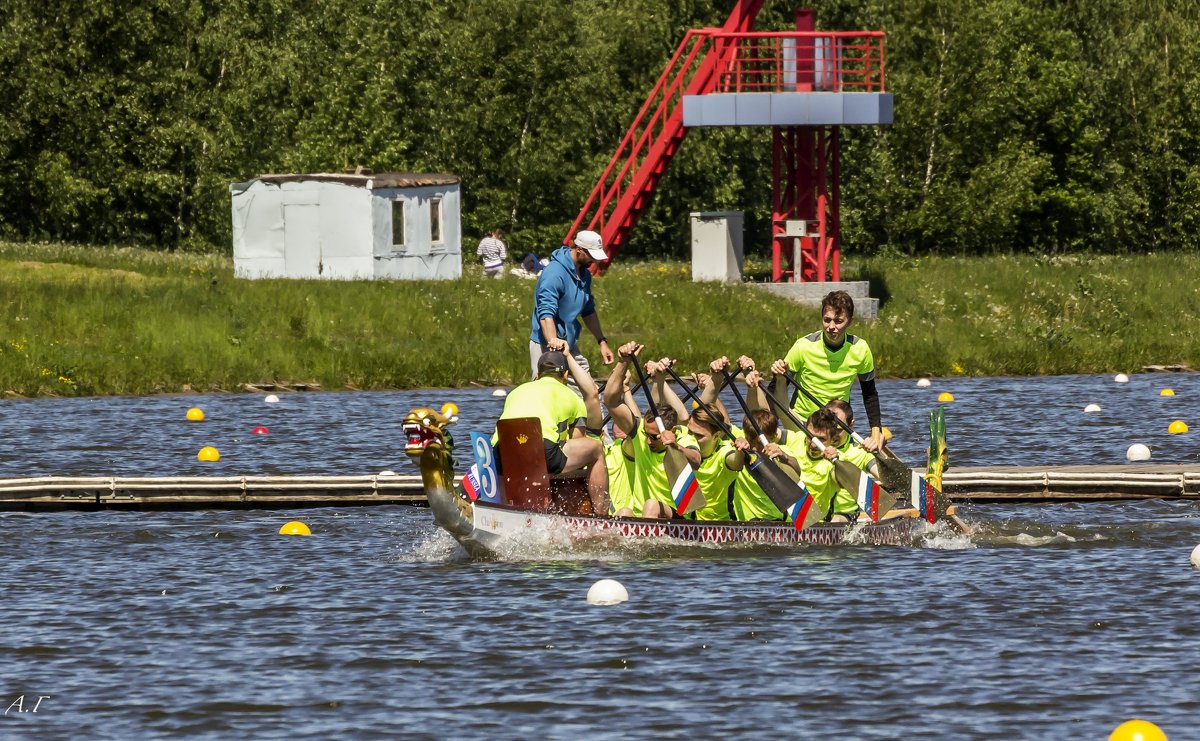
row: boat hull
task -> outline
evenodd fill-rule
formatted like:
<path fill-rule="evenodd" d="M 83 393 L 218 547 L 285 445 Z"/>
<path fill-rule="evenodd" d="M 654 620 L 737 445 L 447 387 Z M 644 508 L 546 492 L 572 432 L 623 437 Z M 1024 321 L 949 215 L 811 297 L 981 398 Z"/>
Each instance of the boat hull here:
<path fill-rule="evenodd" d="M 868 545 L 912 545 L 915 536 L 926 527 L 924 521 L 902 517 L 876 523 L 818 524 L 801 531 L 788 522 L 705 522 L 682 520 L 652 520 L 640 518 L 617 518 L 533 512 L 503 505 L 467 501 L 454 492 L 435 490 L 426 493 L 438 524 L 457 539 L 472 556 L 502 558 L 515 556 L 549 546 L 557 548 L 585 548 L 592 544 L 604 547 L 645 544 L 723 546 L 740 547 L 760 545 L 776 546 L 861 544 Z"/>

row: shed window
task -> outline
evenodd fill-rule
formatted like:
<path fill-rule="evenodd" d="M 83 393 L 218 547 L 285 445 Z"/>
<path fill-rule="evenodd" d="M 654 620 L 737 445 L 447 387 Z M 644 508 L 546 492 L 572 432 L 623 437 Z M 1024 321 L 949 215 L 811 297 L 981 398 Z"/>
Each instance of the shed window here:
<path fill-rule="evenodd" d="M 435 244 L 442 243 L 442 198 L 438 197 L 430 198 L 431 242 Z"/>
<path fill-rule="evenodd" d="M 394 200 L 392 203 L 392 242 L 394 247 L 403 247 L 405 244 L 405 206 L 406 202 L 403 200 Z"/>

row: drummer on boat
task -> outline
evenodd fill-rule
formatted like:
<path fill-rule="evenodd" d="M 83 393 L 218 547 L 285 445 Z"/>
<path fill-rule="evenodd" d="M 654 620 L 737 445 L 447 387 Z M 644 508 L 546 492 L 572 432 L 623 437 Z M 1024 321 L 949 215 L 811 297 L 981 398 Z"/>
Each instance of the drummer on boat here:
<path fill-rule="evenodd" d="M 538 378 L 517 386 L 507 397 L 499 420 L 528 417 L 539 419 L 543 438 L 547 471 L 554 474 L 588 468 L 587 489 L 595 512 L 607 513 L 610 509 L 608 494 L 608 475 L 602 443 L 598 440 L 587 436 L 585 429 L 595 430 L 597 434 L 601 425 L 601 413 L 597 388 L 589 373 L 582 369 L 573 356 L 559 351 L 550 351 L 542 354 L 537 363 Z M 500 462 L 498 429 L 491 437 L 496 463 Z M 582 397 L 576 395 L 567 385 L 568 372 L 581 391 Z"/>

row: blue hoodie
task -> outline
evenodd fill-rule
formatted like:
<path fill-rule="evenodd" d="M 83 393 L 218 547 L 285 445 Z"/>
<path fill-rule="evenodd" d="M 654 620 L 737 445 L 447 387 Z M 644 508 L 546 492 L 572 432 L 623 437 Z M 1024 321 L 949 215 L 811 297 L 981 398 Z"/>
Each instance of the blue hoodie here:
<path fill-rule="evenodd" d="M 542 318 L 553 317 L 558 337 L 567 341 L 569 347 L 573 348 L 577 346 L 581 326 L 578 317 L 595 314 L 594 299 L 591 293 L 592 276 L 590 271 L 585 269 L 581 278 L 572 258 L 571 248 L 564 246 L 554 251 L 551 256 L 550 264 L 541 271 L 535 288 L 531 340 L 544 346 L 545 340 L 539 322 Z"/>

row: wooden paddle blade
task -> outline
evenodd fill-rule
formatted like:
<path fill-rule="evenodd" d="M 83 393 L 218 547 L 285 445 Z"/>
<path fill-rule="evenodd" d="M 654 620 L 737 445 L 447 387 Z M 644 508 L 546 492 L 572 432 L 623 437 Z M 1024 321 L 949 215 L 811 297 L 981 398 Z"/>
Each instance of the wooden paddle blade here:
<path fill-rule="evenodd" d="M 811 495 L 806 489 L 801 498 L 785 511 L 789 520 L 798 531 L 802 531 L 823 519 L 823 513 Z"/>
<path fill-rule="evenodd" d="M 668 447 L 663 462 L 668 481 L 672 482 L 671 491 L 676 510 L 681 514 L 687 514 L 707 506 L 707 502 L 699 486 L 693 470 L 683 453 L 677 449 Z"/>
<path fill-rule="evenodd" d="M 808 496 L 807 491 L 802 484 L 792 480 L 781 468 L 777 463 L 762 455 L 755 455 L 748 465 L 750 474 L 771 500 L 780 512 L 786 513 L 803 497 Z M 823 511 L 817 514 L 823 516 Z"/>
<path fill-rule="evenodd" d="M 834 469 L 834 477 L 840 487 L 849 491 L 854 492 L 858 491 L 860 478 L 863 474 L 862 470 L 850 463 L 839 458 L 833 461 Z"/>
<path fill-rule="evenodd" d="M 931 480 L 921 475 L 917 470 L 911 470 L 910 494 L 912 506 L 918 509 L 923 519 L 933 524 L 944 517 L 951 503 L 949 498 L 944 496 Z"/>
<path fill-rule="evenodd" d="M 876 457 L 876 463 L 879 467 L 880 479 L 886 488 L 900 494 L 908 494 L 911 490 L 911 477 L 912 469 L 897 458 Z"/>
<path fill-rule="evenodd" d="M 893 508 L 897 500 L 896 496 L 885 489 L 876 479 L 866 472 L 860 472 L 857 490 L 857 502 L 860 509 L 868 515 L 873 522 L 877 522 Z"/>

